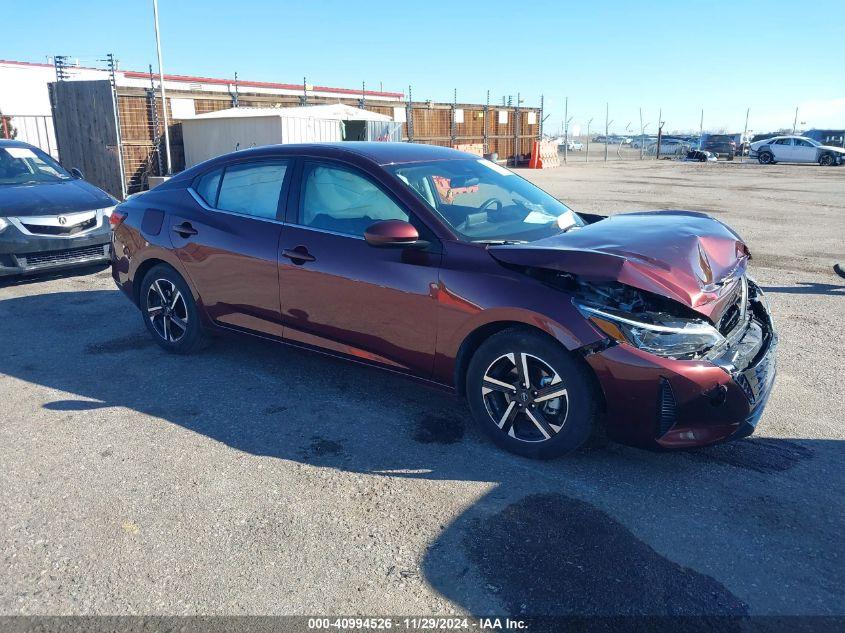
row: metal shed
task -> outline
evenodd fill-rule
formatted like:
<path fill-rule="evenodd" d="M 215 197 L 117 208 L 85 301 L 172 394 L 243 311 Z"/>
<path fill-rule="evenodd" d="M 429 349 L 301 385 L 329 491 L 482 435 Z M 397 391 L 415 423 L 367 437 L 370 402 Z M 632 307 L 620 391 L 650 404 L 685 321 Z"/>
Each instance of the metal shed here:
<path fill-rule="evenodd" d="M 401 140 L 401 123 L 393 122 L 389 116 L 338 103 L 332 104 L 286 108 L 258 108 L 240 107 L 216 111 L 182 120 L 182 128 L 186 167 L 232 151 L 271 144 L 334 142 L 346 140 Z"/>

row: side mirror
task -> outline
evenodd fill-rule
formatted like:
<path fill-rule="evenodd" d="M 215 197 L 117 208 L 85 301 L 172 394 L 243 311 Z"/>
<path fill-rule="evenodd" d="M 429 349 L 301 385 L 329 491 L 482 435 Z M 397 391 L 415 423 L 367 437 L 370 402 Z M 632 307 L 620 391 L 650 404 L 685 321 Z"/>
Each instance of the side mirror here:
<path fill-rule="evenodd" d="M 386 220 L 374 223 L 365 230 L 364 239 L 370 245 L 376 247 L 408 247 L 423 248 L 429 244 L 419 239 L 419 234 L 415 227 L 406 221 L 396 220 Z"/>
<path fill-rule="evenodd" d="M 71 175 L 76 179 L 84 180 L 84 174 L 78 168 L 74 167 L 70 169 L 70 171 Z"/>

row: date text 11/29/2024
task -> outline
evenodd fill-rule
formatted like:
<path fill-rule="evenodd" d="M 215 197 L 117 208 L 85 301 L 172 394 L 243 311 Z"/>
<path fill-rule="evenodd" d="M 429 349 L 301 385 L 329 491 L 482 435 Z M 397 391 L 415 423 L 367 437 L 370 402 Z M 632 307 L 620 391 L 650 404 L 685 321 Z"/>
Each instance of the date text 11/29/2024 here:
<path fill-rule="evenodd" d="M 385 617 L 321 617 L 323 618 L 308 618 L 308 630 L 332 630 L 349 631 L 372 630 L 423 631 L 457 630 L 462 631 L 523 630 L 528 628 L 528 624 L 525 620 L 502 617 L 469 618 L 463 617 L 403 617 L 399 618 Z"/>

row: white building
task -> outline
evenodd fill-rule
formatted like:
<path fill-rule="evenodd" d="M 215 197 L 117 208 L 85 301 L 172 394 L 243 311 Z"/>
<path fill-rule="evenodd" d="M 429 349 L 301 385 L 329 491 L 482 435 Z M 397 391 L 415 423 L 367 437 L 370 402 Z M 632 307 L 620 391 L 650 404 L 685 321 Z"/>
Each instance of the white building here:
<path fill-rule="evenodd" d="M 57 156 L 48 88 L 48 84 L 56 80 L 54 64 L 0 60 L 0 110 L 6 116 L 12 116 L 12 124 L 18 131 L 18 139 L 34 144 Z M 367 91 L 319 86 L 247 81 L 228 79 L 174 75 L 165 75 L 165 90 L 185 90 L 224 93 L 247 92 L 252 94 L 273 95 L 288 95 L 330 98 L 347 98 L 364 97 L 368 101 L 396 102 L 404 100 L 404 94 L 378 91 Z M 150 73 L 125 70 L 118 70 L 115 78 L 118 86 L 149 88 L 151 84 Z M 109 79 L 109 71 L 73 65 L 67 68 L 68 80 L 98 80 Z M 152 79 L 157 89 L 159 84 L 158 75 L 154 75 Z M 183 105 L 171 103 L 171 107 Z M 4 134 L 0 128 L 0 138 Z"/>
<path fill-rule="evenodd" d="M 284 108 L 257 108 L 241 107 L 211 112 L 182 120 L 182 128 L 186 168 L 228 152 L 272 144 L 335 142 L 347 140 L 401 140 L 402 124 L 394 121 L 388 116 L 338 103 L 331 104 Z"/>

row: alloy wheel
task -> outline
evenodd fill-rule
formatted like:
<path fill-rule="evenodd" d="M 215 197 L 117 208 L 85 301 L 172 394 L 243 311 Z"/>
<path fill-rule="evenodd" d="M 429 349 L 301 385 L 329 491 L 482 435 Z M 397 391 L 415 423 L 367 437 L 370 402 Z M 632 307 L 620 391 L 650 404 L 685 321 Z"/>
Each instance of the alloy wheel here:
<path fill-rule="evenodd" d="M 188 312 L 185 300 L 178 288 L 170 281 L 163 278 L 158 278 L 149 287 L 146 300 L 147 315 L 154 330 L 163 340 L 169 343 L 177 343 L 186 335 L 188 327 Z"/>
<path fill-rule="evenodd" d="M 526 442 L 544 442 L 556 436 L 565 425 L 569 411 L 569 398 L 567 390 L 559 374 L 546 362 L 539 357 L 522 352 L 512 352 L 496 358 L 486 369 L 482 382 L 482 397 L 489 416 L 502 432 L 515 439 Z"/>

